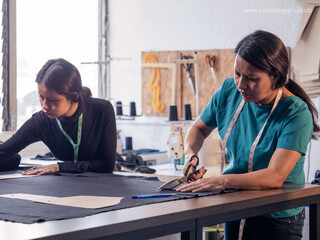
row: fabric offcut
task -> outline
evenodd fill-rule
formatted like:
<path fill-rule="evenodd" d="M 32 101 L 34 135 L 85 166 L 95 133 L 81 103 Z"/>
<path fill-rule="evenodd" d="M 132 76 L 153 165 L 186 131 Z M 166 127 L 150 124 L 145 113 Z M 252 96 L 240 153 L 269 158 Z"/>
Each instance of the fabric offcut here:
<path fill-rule="evenodd" d="M 27 200 L 15 199 L 0 197 L 0 206 L 1 204 L 0 217 L 1 220 L 25 223 L 31 223 L 88 216 L 98 213 L 144 205 L 193 197 L 212 195 L 221 193 L 221 191 L 217 191 L 193 194 L 177 195 L 171 197 L 161 198 L 133 199 L 131 197 L 137 195 L 168 193 L 177 193 L 171 190 L 159 191 L 158 187 L 164 183 L 157 178 L 135 177 L 121 176 L 112 174 L 86 173 L 77 174 L 63 173 L 64 174 L 48 175 L 39 177 L 8 179 L 1 180 L 0 195 L 5 194 L 15 194 L 20 193 L 59 197 L 67 197 L 84 195 L 91 196 L 123 197 L 120 203 L 114 206 L 96 209 L 89 209 L 40 203 Z"/>

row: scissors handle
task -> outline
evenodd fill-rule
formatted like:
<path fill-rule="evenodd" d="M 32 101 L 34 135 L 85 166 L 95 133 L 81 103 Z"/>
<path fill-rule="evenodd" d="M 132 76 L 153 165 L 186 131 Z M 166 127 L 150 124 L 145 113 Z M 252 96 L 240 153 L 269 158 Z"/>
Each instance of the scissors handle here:
<path fill-rule="evenodd" d="M 184 176 L 187 176 L 190 168 L 191 167 L 190 163 L 195 156 L 197 159 L 197 161 L 195 166 L 196 168 L 199 164 L 199 159 L 197 155 L 192 155 L 189 161 L 189 164 L 187 168 L 184 173 Z M 197 172 L 198 171 L 192 171 L 194 172 L 190 174 L 191 175 L 187 177 L 189 178 L 189 177 Z"/>

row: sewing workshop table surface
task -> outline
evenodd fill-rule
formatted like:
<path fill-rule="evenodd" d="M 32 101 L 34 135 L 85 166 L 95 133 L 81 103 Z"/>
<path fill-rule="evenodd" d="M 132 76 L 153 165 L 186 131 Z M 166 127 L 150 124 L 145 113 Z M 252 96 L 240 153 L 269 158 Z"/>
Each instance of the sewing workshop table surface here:
<path fill-rule="evenodd" d="M 249 191 L 241 191 L 204 197 L 165 202 L 118 210 L 101 213 L 87 217 L 30 224 L 26 224 L 10 222 L 0 221 L 0 239 L 88 239 L 102 238 L 105 239 L 145 239 L 162 236 L 174 233 L 181 232 L 182 239 L 202 239 L 202 229 L 203 227 L 238 219 L 255 216 L 276 211 L 299 206 L 310 205 L 310 239 L 320 239 L 320 186 L 307 184 L 305 185 L 294 185 L 286 184 L 280 189 Z"/>

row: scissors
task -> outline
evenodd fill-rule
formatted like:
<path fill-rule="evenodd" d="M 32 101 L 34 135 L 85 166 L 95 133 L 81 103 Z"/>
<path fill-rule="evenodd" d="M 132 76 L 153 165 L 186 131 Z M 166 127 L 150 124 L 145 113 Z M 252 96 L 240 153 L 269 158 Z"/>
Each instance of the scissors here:
<path fill-rule="evenodd" d="M 172 189 L 184 183 L 186 183 L 193 180 L 191 177 L 199 172 L 200 169 L 196 170 L 196 169 L 199 164 L 199 158 L 195 155 L 194 155 L 190 158 L 189 163 L 189 164 L 187 168 L 184 173 L 184 176 L 180 178 L 175 179 L 165 183 L 158 188 L 158 190 Z M 191 173 L 188 175 L 189 170 L 191 166 L 190 163 L 195 156 L 197 159 L 196 165 L 195 166 L 195 170 Z"/>

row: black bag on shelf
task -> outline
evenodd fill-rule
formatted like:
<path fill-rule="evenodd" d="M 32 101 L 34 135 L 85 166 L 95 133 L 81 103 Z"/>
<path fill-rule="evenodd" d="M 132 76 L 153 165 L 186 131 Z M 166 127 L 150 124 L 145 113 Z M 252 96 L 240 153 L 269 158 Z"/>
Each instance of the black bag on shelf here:
<path fill-rule="evenodd" d="M 126 168 L 134 172 L 149 173 L 154 173 L 157 171 L 144 165 L 143 159 L 133 150 L 128 150 L 130 151 L 126 151 L 125 156 L 126 156 L 125 160 L 123 159 L 121 155 L 117 154 L 116 161 L 116 166 L 118 170 L 121 170 L 122 167 Z"/>

